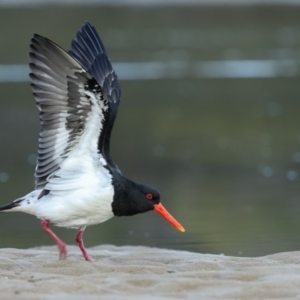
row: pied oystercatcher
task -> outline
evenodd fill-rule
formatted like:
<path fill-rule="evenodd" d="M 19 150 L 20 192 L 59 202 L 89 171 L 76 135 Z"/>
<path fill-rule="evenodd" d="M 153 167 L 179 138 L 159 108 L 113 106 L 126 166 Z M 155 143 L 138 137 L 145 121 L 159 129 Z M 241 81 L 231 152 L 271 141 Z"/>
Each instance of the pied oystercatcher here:
<path fill-rule="evenodd" d="M 101 223 L 115 216 L 129 216 L 153 210 L 159 213 L 180 231 L 184 231 L 183 227 L 170 215 L 160 202 L 160 195 L 157 190 L 149 186 L 137 183 L 123 176 L 121 172 L 110 156 L 110 137 L 120 100 L 121 93 L 118 81 L 102 42 L 93 26 L 86 22 L 72 42 L 71 50 L 66 52 L 60 47 L 48 39 L 35 34 L 31 41 L 30 50 L 31 85 L 37 106 L 40 111 L 40 125 L 38 156 L 35 174 L 36 182 L 34 191 L 0 208 L 2 212 L 18 211 L 36 215 L 41 221 L 42 227 L 57 244 L 59 249 L 60 259 L 65 259 L 67 253 L 66 246 L 49 227 L 49 223 L 53 223 L 58 226 L 65 227 L 77 228 L 76 241 L 84 257 L 87 261 L 91 260 L 84 246 L 82 236 L 86 226 Z"/>

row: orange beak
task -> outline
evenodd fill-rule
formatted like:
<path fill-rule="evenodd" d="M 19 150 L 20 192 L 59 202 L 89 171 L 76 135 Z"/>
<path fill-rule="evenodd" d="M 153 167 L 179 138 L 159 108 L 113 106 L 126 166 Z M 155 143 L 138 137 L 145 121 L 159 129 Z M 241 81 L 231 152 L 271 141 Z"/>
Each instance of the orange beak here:
<path fill-rule="evenodd" d="M 172 225 L 177 229 L 182 232 L 186 231 L 185 230 L 181 224 L 177 221 L 175 219 L 164 207 L 161 203 L 154 205 L 154 210 L 161 215 Z"/>

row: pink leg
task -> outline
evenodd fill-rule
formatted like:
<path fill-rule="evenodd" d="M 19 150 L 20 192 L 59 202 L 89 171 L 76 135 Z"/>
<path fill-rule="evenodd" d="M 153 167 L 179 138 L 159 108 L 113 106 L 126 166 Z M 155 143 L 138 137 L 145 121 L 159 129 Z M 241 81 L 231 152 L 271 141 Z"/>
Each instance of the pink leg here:
<path fill-rule="evenodd" d="M 78 232 L 75 239 L 86 261 L 91 261 L 91 259 L 88 254 L 86 249 L 85 248 L 83 243 L 83 239 L 82 238 L 85 227 L 83 228 L 81 228 Z"/>
<path fill-rule="evenodd" d="M 67 253 L 66 246 L 64 242 L 58 238 L 58 237 L 49 227 L 49 221 L 47 220 L 43 220 L 41 223 L 42 228 L 46 231 L 49 236 L 55 241 L 58 246 L 59 250 L 59 256 L 60 260 L 62 260 L 66 259 Z"/>

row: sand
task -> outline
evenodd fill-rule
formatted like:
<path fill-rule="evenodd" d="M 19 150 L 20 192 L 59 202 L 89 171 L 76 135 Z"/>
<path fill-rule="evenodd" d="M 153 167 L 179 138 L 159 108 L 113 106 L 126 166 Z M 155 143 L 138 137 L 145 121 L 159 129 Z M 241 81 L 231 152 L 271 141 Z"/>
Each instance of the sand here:
<path fill-rule="evenodd" d="M 300 299 L 300 252 L 281 253 L 257 258 L 246 258 L 194 253 L 189 252 L 143 247 L 134 247 L 128 246 L 120 247 L 105 245 L 88 249 L 89 253 L 94 261 L 92 263 L 84 261 L 76 246 L 68 246 L 69 255 L 66 261 L 58 261 L 58 253 L 55 246 L 30 249 L 0 249 L 0 299 L 92 299 L 217 299 Z"/>

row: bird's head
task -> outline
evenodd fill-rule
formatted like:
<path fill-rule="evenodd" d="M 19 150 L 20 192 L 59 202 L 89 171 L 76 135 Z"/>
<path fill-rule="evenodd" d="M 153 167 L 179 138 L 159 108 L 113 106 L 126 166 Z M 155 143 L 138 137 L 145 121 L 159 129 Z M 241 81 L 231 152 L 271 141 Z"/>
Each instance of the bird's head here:
<path fill-rule="evenodd" d="M 128 216 L 146 212 L 152 210 L 154 210 L 162 216 L 169 222 L 177 229 L 183 232 L 185 231 L 183 227 L 163 206 L 160 201 L 160 196 L 159 192 L 155 189 L 149 186 L 129 181 L 125 184 L 125 188 L 118 187 L 115 191 L 115 195 L 114 200 L 112 204 L 113 212 L 115 216 Z"/>

